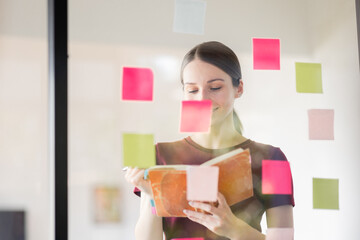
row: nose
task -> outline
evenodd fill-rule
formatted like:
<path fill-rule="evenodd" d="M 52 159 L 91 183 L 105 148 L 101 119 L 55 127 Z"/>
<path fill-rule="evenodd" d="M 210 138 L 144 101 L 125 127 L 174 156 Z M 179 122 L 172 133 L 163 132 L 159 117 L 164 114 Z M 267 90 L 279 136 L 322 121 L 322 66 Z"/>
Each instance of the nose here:
<path fill-rule="evenodd" d="M 198 99 L 196 100 L 210 100 L 208 92 L 204 90 L 200 90 L 198 95 L 197 97 Z"/>

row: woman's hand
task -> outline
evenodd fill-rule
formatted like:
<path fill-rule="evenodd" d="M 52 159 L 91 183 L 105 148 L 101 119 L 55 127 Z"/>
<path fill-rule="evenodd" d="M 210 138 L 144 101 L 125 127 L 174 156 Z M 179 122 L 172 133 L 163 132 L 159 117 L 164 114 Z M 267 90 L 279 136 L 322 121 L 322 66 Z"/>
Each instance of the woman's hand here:
<path fill-rule="evenodd" d="M 245 224 L 242 220 L 238 219 L 232 212 L 224 197 L 221 193 L 218 193 L 218 207 L 212 204 L 201 202 L 191 202 L 189 203 L 192 207 L 204 210 L 204 211 L 208 213 L 203 213 L 187 210 L 183 210 L 189 219 L 203 225 L 213 232 L 218 235 L 227 237 L 231 239 L 235 236 L 239 236 L 239 233 Z"/>
<path fill-rule="evenodd" d="M 145 169 L 131 168 L 126 169 L 125 180 L 134 185 L 144 193 L 148 194 L 150 197 L 152 194 L 151 189 L 150 182 L 144 179 L 144 177 Z"/>

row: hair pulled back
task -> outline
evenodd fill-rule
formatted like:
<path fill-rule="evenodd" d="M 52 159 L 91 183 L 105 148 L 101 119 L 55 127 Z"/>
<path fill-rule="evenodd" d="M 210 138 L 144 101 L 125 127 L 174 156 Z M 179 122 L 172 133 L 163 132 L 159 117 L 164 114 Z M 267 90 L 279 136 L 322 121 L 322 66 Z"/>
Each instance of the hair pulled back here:
<path fill-rule="evenodd" d="M 210 42 L 205 42 L 198 45 L 191 49 L 184 57 L 181 68 L 181 81 L 183 85 L 183 72 L 188 63 L 192 62 L 196 58 L 213 65 L 219 68 L 229 75 L 232 79 L 233 86 L 235 87 L 239 86 L 240 80 L 242 76 L 241 73 L 241 69 L 239 61 L 236 55 L 230 48 L 223 44 L 219 42 L 215 41 L 208 41 Z"/>
<path fill-rule="evenodd" d="M 197 45 L 190 50 L 184 57 L 181 67 L 181 71 L 180 73 L 181 83 L 184 84 L 183 77 L 183 73 L 184 69 L 189 63 L 195 59 L 199 59 L 205 62 L 213 65 L 224 71 L 226 73 L 231 77 L 233 86 L 238 87 L 240 83 L 242 77 L 240 64 L 238 59 L 236 55 L 230 48 L 223 44 L 219 42 L 215 41 L 209 41 Z M 240 120 L 236 112 L 234 110 L 233 115 L 234 125 L 236 130 L 241 134 L 242 132 L 242 125 Z"/>

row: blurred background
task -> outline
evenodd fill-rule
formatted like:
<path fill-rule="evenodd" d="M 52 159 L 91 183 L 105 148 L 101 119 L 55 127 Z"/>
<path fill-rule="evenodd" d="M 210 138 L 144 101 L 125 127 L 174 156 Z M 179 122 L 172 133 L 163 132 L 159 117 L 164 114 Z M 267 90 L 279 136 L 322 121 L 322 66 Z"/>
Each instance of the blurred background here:
<path fill-rule="evenodd" d="M 125 182 L 122 170 L 122 132 L 153 133 L 156 142 L 177 140 L 187 135 L 179 134 L 180 102 L 182 98 L 182 90 L 179 77 L 182 58 L 189 49 L 201 42 L 212 40 L 220 41 L 232 48 L 239 57 L 243 72 L 244 94 L 236 103 L 235 107 L 244 127 L 244 135 L 252 140 L 280 147 L 286 155 L 291 165 L 294 183 L 296 205 L 294 209 L 295 239 L 354 239 L 360 235 L 359 222 L 360 175 L 358 174 L 360 150 L 360 89 L 355 0 L 256 0 L 225 0 L 221 1 L 181 0 L 136 0 L 112 0 L 102 1 L 69 0 L 69 209 L 69 240 L 83 239 L 96 240 L 134 239 L 134 228 L 139 212 L 140 199 L 132 193 L 133 187 Z M 52 175 L 48 154 L 48 77 L 47 0 L 0 0 L 0 220 L 0 237 L 11 225 L 24 226 L 18 231 L 20 236 L 29 240 L 52 240 L 53 218 L 50 210 L 53 190 L 50 179 Z M 151 68 L 154 74 L 154 98 L 152 102 L 125 102 L 121 100 L 122 66 Z M 280 70 L 253 70 L 252 38 L 280 38 L 281 54 Z M 321 63 L 323 93 L 318 94 L 296 92 L 295 62 Z M 313 209 L 313 178 L 339 179 L 339 210 Z M 309 140 L 308 109 L 334 109 L 334 140 Z M 180 6 L 196 2 L 199 27 L 192 28 L 187 32 L 175 23 L 178 17 L 191 18 L 191 11 L 181 15 Z M 261 224 L 266 232 L 266 220 Z"/>

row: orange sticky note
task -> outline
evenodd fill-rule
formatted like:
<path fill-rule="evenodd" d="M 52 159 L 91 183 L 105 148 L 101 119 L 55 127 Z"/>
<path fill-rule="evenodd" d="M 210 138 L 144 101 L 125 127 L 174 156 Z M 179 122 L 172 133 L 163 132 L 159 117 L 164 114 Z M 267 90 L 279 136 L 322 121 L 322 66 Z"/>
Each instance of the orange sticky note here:
<path fill-rule="evenodd" d="M 291 173 L 290 166 L 288 161 L 272 160 L 262 160 L 262 194 L 292 194 L 292 178 Z"/>
<path fill-rule="evenodd" d="M 312 140 L 334 140 L 334 110 L 330 109 L 310 109 L 309 111 L 308 109 L 309 125 L 309 139 Z"/>
<path fill-rule="evenodd" d="M 255 70 L 280 70 L 280 40 L 278 39 L 269 39 L 257 38 L 253 38 L 253 65 Z"/>
<path fill-rule="evenodd" d="M 182 101 L 181 113 L 180 128 L 180 132 L 208 132 L 210 129 L 211 120 L 212 112 L 212 102 L 209 100 L 203 100 L 201 101 Z"/>
<path fill-rule="evenodd" d="M 187 200 L 192 201 L 201 201 L 216 202 L 217 199 L 218 187 L 219 168 L 216 166 L 187 166 Z"/>
<path fill-rule="evenodd" d="M 147 68 L 123 67 L 122 95 L 123 100 L 146 101 L 153 101 L 153 73 L 151 69 Z"/>

